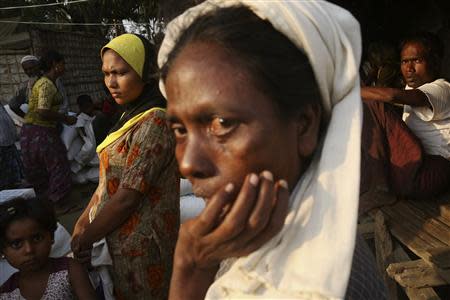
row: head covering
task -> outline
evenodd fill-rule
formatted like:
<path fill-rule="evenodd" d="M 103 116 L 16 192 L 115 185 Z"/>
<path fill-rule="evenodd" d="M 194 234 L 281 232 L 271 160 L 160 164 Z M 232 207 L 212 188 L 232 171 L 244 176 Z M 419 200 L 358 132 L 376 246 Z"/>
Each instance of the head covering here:
<path fill-rule="evenodd" d="M 33 61 L 38 62 L 39 60 L 36 56 L 32 55 L 27 55 L 23 57 L 20 62 L 22 65 L 24 62 Z"/>
<path fill-rule="evenodd" d="M 322 139 L 322 148 L 317 150 L 312 162 L 299 181 L 290 198 L 290 209 L 281 232 L 262 247 L 246 257 L 239 258 L 210 286 L 206 299 L 225 299 L 248 298 L 256 295 L 266 298 L 340 299 L 344 298 L 350 272 L 355 240 L 359 191 L 360 159 L 360 142 L 362 115 L 358 70 L 361 52 L 360 25 L 349 12 L 337 6 L 324 1 L 293 1 L 209 0 L 188 10 L 168 25 L 165 38 L 159 52 L 158 65 L 163 66 L 181 33 L 198 17 L 218 8 L 245 5 L 261 18 L 271 23 L 275 29 L 287 36 L 296 46 L 304 51 L 313 69 L 322 97 L 322 104 L 329 121 L 328 127 Z M 164 95 L 164 82 L 160 81 L 160 87 Z"/>
<path fill-rule="evenodd" d="M 146 39 L 139 35 L 126 33 L 115 38 L 108 43 L 101 49 L 100 53 L 102 60 L 104 54 L 107 49 L 112 49 L 127 62 L 130 66 L 141 78 L 145 84 L 144 89 L 140 96 L 132 102 L 125 104 L 125 111 L 119 120 L 111 129 L 108 136 L 105 139 L 97 148 L 97 152 L 99 152 L 123 135 L 137 123 L 147 114 L 155 108 L 164 108 L 166 103 L 158 88 L 156 79 L 152 79 L 152 68 L 156 68 L 154 61 L 156 57 L 156 53 L 153 45 Z"/>
<path fill-rule="evenodd" d="M 144 66 L 145 62 L 145 48 L 144 43 L 142 38 L 134 34 L 128 34 L 123 34 L 113 39 L 108 43 L 101 49 L 100 54 L 101 58 L 103 59 L 104 52 L 108 49 L 112 49 L 124 59 L 136 72 L 143 79 Z"/>

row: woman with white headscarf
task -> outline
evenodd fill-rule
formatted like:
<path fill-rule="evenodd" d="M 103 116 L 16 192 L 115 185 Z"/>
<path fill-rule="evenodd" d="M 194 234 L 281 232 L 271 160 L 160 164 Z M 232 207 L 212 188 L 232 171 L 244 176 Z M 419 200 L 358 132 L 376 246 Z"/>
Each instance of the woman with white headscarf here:
<path fill-rule="evenodd" d="M 169 24 L 158 58 L 162 73 L 161 88 L 167 99 L 169 123 L 176 137 L 176 154 L 181 174 L 192 182 L 194 192 L 205 199 L 207 204 L 201 215 L 181 225 L 175 255 L 169 299 L 229 299 L 258 297 L 264 298 L 337 299 L 347 298 L 384 299 L 384 289 L 377 276 L 367 248 L 359 239 L 355 244 L 359 186 L 361 118 L 361 104 L 358 73 L 361 45 L 358 23 L 347 11 L 323 1 L 283 1 L 209 0 L 187 11 Z"/>

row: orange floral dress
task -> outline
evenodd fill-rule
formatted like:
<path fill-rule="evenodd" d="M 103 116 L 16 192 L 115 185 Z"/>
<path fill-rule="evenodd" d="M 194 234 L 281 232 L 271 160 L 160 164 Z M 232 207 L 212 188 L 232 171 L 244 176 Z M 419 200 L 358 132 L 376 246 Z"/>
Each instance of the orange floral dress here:
<path fill-rule="evenodd" d="M 120 187 L 140 191 L 144 195 L 140 208 L 132 214 L 124 224 L 106 237 L 110 253 L 113 259 L 112 274 L 116 299 L 167 299 L 172 267 L 172 262 L 179 226 L 179 175 L 176 160 L 174 155 L 175 143 L 173 135 L 165 122 L 165 113 L 161 110 L 157 110 L 150 113 L 140 121 L 125 134 L 100 152 L 100 175 L 99 184 L 94 196 L 93 214 L 96 215 L 116 192 Z"/>

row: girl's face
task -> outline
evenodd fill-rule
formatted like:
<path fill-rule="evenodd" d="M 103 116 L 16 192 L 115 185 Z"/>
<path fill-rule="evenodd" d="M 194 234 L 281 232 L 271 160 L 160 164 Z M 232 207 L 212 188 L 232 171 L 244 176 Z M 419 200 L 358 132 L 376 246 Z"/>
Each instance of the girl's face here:
<path fill-rule="evenodd" d="M 109 49 L 103 54 L 102 63 L 102 70 L 104 74 L 104 82 L 115 101 L 120 105 L 129 103 L 137 99 L 144 89 L 145 84 L 138 74 L 124 59 L 113 50 Z"/>
<path fill-rule="evenodd" d="M 6 241 L 5 246 L 2 251 L 9 263 L 15 268 L 23 272 L 31 272 L 39 270 L 45 266 L 48 261 L 48 259 L 53 242 L 53 237 L 51 233 L 45 230 L 34 220 L 30 218 L 14 220 L 7 228 L 5 234 Z"/>
<path fill-rule="evenodd" d="M 281 118 L 273 101 L 260 89 L 254 83 L 253 77 L 226 52 L 219 46 L 209 43 L 194 43 L 185 46 L 175 59 L 165 82 L 168 102 L 168 119 L 176 138 L 176 154 L 181 174 L 191 181 L 195 194 L 207 200 L 221 188 L 230 182 L 239 187 L 247 174 L 267 170 L 271 171 L 277 179 L 286 179 L 292 187 L 300 176 L 302 164 L 302 151 L 313 141 L 299 133 L 299 125 L 296 121 Z"/>

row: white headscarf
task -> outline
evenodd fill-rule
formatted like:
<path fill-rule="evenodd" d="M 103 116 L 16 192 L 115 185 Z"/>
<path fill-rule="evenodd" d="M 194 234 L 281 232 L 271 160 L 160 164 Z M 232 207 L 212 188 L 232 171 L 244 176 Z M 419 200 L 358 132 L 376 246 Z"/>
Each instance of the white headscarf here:
<path fill-rule="evenodd" d="M 311 64 L 322 95 L 322 104 L 330 120 L 321 149 L 293 191 L 290 201 L 290 209 L 281 232 L 257 251 L 246 257 L 237 259 L 230 268 L 210 286 L 206 299 L 232 299 L 259 296 L 263 298 L 340 299 L 344 298 L 350 273 L 356 233 L 360 170 L 360 141 L 362 114 L 358 70 L 361 52 L 360 25 L 348 11 L 324 1 L 209 0 L 188 10 L 169 24 L 158 58 L 159 67 L 163 65 L 181 33 L 199 16 L 217 8 L 241 5 L 247 6 L 260 18 L 268 21 L 296 45 L 305 52 Z M 164 94 L 164 83 L 160 82 L 161 89 Z"/>

